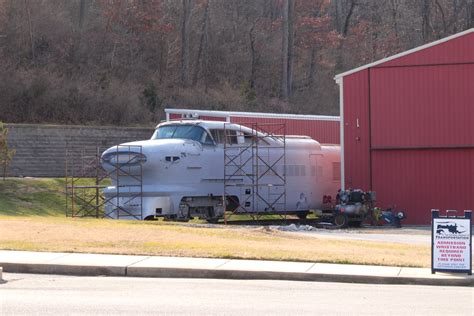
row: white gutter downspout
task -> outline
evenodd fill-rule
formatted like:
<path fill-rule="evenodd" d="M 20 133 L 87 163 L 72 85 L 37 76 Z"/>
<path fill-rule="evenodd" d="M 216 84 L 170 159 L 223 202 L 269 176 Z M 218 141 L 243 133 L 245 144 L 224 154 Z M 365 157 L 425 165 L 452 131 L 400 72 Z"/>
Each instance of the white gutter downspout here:
<path fill-rule="evenodd" d="M 341 165 L 341 190 L 345 190 L 345 168 L 344 145 L 344 96 L 343 81 L 343 77 L 339 77 L 335 79 L 337 84 L 339 85 L 339 96 L 340 118 L 340 145 Z"/>

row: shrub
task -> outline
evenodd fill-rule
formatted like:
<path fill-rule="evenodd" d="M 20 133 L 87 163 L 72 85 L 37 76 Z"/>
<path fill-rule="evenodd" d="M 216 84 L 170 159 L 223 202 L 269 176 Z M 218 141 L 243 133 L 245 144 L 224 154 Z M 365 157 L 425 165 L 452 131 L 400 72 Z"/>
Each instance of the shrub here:
<path fill-rule="evenodd" d="M 1 121 L 0 124 L 0 163 L 2 167 L 3 171 L 3 180 L 5 180 L 7 168 L 13 157 L 16 151 L 14 149 L 10 149 L 9 150 L 7 136 L 8 138 L 8 130 Z"/>

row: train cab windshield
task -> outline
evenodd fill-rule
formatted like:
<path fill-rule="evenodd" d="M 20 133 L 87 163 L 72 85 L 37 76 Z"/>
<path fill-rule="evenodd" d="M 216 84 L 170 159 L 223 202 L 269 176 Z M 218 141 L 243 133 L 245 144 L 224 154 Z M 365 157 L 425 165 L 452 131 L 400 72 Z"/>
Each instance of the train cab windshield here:
<path fill-rule="evenodd" d="M 229 130 L 219 129 L 211 129 L 208 131 L 200 126 L 188 124 L 189 125 L 183 124 L 177 125 L 171 124 L 173 125 L 164 125 L 157 128 L 154 133 L 151 139 L 153 140 L 160 139 L 187 139 L 197 141 L 205 145 L 223 145 L 225 142 L 229 145 L 240 144 L 251 144 L 257 141 L 257 136 L 248 132 L 240 131 L 228 129 Z M 260 145 L 264 145 L 269 144 L 267 140 L 262 138 L 258 140 Z"/>
<path fill-rule="evenodd" d="M 156 129 L 151 139 L 153 140 L 160 139 L 188 139 L 197 141 L 203 144 L 213 145 L 214 143 L 211 137 L 206 130 L 199 126 L 193 125 L 166 125 L 160 127 Z"/>

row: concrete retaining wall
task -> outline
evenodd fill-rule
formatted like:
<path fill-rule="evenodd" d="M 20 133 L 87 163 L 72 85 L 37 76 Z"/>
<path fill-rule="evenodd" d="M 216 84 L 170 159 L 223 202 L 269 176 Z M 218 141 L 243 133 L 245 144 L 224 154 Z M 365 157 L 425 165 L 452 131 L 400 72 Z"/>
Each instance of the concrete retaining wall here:
<path fill-rule="evenodd" d="M 8 136 L 9 147 L 16 149 L 16 153 L 8 169 L 7 174 L 9 176 L 52 177 L 65 177 L 66 150 L 85 148 L 89 150 L 99 147 L 105 148 L 125 142 L 148 139 L 150 138 L 153 132 L 153 128 L 134 128 L 112 127 L 80 126 L 48 125 L 20 124 L 5 124 L 9 131 L 9 138 Z"/>

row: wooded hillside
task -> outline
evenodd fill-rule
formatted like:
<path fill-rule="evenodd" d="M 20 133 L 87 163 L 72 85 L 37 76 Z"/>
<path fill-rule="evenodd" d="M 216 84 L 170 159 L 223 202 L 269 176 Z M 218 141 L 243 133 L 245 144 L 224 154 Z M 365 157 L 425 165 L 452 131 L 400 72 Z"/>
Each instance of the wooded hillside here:
<path fill-rule="evenodd" d="M 17 122 L 125 125 L 152 125 L 163 117 L 163 107 L 178 107 L 223 110 L 324 114 L 338 115 L 338 90 L 333 78 L 335 74 L 440 38 L 474 27 L 474 0 L 171 0 L 0 0 L 0 121 L 13 123 Z"/>

